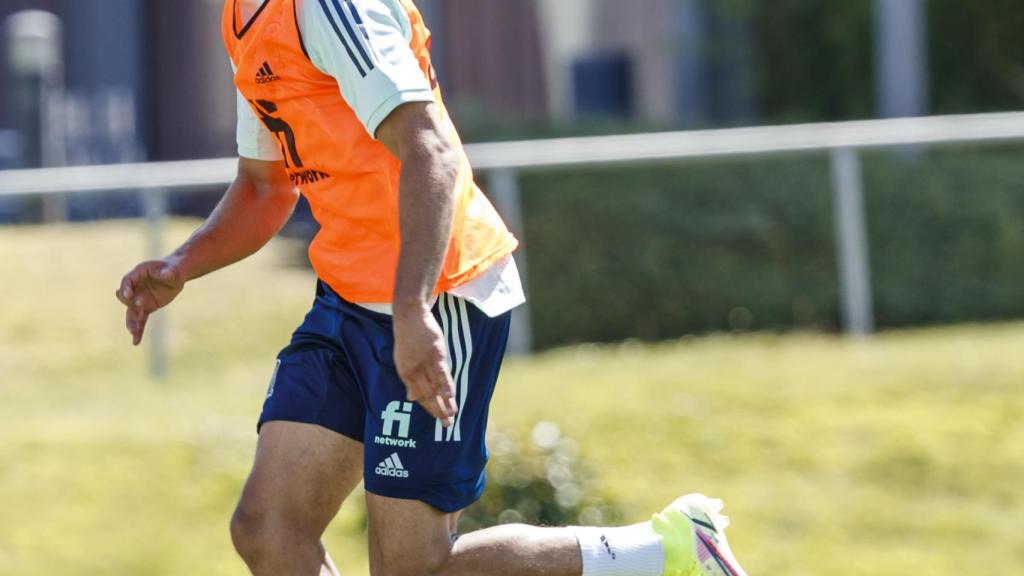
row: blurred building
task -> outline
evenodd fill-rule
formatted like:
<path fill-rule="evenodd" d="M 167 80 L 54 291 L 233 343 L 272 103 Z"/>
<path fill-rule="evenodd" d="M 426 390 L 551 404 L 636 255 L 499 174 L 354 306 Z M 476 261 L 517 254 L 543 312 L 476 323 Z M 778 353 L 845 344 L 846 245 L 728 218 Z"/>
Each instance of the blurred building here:
<path fill-rule="evenodd" d="M 615 0 L 513 0 L 418 0 L 435 36 L 435 59 L 446 95 L 457 115 L 511 121 L 574 117 L 578 114 L 637 118 L 648 121 L 704 123 L 719 117 L 749 117 L 753 111 L 743 89 L 743 30 L 728 30 L 731 52 L 705 50 L 706 41 L 715 26 L 713 2 L 702 0 L 645 0 L 643 9 Z M 20 9 L 44 9 L 59 15 L 65 26 L 67 161 L 74 164 L 205 157 L 231 154 L 233 146 L 233 101 L 228 62 L 221 45 L 219 26 L 220 0 L 7 0 L 0 9 L 0 19 Z M 0 92 L 0 109 L 10 111 L 0 122 L 0 130 L 14 124 L 4 90 Z M 6 59 L 0 45 L 0 62 Z"/>
<path fill-rule="evenodd" d="M 631 119 L 655 126 L 704 127 L 756 122 L 758 66 L 752 11 L 714 0 L 556 0 L 416 0 L 434 33 L 435 64 L 455 118 L 508 122 L 604 117 Z M 0 7 L 0 20 L 21 9 L 53 11 L 64 23 L 66 103 L 60 123 L 66 134 L 62 161 L 75 164 L 229 156 L 234 151 L 234 103 L 229 64 L 220 40 L 221 0 L 4 0 Z M 921 9 L 900 9 L 904 3 L 876 0 L 880 45 L 886 47 L 876 55 L 889 82 L 879 89 L 880 101 L 908 94 L 909 70 L 922 70 L 921 55 L 899 59 L 902 43 L 917 22 L 916 45 L 921 53 Z M 11 130 L 19 117 L 8 89 L 0 90 L 0 154 L 15 146 Z M 894 114 L 921 112 L 924 99 L 919 88 L 910 104 L 879 109 Z M 6 47 L 0 42 L 0 63 L 7 62 Z M 923 76 L 911 87 L 923 85 Z"/>
<path fill-rule="evenodd" d="M 12 13 L 27 9 L 44 10 L 56 14 L 62 23 L 63 66 L 60 72 L 67 89 L 60 95 L 64 105 L 47 120 L 59 129 L 64 141 L 59 156 L 43 163 L 71 163 L 76 164 L 132 161 L 146 158 L 148 95 L 147 29 L 140 24 L 144 19 L 146 4 L 137 0 L 86 0 L 64 1 L 7 0 L 0 8 L 0 19 L 5 19 Z M 23 102 L 15 106 L 13 90 L 2 90 L 0 94 L 0 110 L 6 111 L 1 127 L 15 125 L 24 113 Z M 0 60 L 6 64 L 5 77 L 14 81 L 8 45 L 6 41 L 0 49 Z M 27 164 L 36 164 L 29 150 Z M 52 139 L 54 131 L 46 135 Z"/>
<path fill-rule="evenodd" d="M 712 123 L 727 124 L 749 121 L 754 114 L 751 54 L 751 33 L 747 15 L 731 13 L 723 3 L 710 0 L 645 0 L 642 4 L 609 0 L 564 0 L 557 2 L 536 1 L 540 14 L 550 93 L 549 108 L 553 116 L 600 114 L 631 117 L 648 123 L 698 126 Z"/>
<path fill-rule="evenodd" d="M 440 41 L 434 49 L 442 81 L 455 106 L 505 119 L 561 119 L 596 116 L 630 118 L 653 124 L 695 126 L 749 122 L 755 115 L 751 33 L 749 17 L 711 0 L 646 0 L 641 4 L 613 0 L 517 0 L 422 0 L 418 1 Z"/>
<path fill-rule="evenodd" d="M 537 15 L 533 2 L 522 0 L 418 0 L 417 4 L 421 9 L 434 36 L 432 54 L 446 99 L 449 105 L 468 114 L 489 114 L 505 120 L 546 118 L 548 114 L 547 94 Z"/>
<path fill-rule="evenodd" d="M 61 120 L 66 134 L 66 163 L 87 164 L 163 159 L 195 158 L 228 155 L 233 152 L 234 129 L 234 98 L 229 64 L 221 43 L 219 23 L 222 4 L 215 0 L 6 0 L 0 7 L 0 21 L 21 10 L 40 9 L 55 13 L 64 23 L 64 56 L 65 104 Z M 9 90 L 0 90 L 0 130 L 15 126 L 18 113 Z M 0 42 L 0 62 L 8 62 L 7 46 Z M 5 67 L 2 73 L 9 79 L 12 72 Z"/>

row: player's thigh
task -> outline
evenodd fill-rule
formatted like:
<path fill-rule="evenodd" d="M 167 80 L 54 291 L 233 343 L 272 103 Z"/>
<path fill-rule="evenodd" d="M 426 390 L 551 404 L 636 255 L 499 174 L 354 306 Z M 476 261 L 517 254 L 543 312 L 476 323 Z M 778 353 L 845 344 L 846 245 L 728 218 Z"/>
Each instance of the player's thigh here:
<path fill-rule="evenodd" d="M 337 512 L 344 500 L 361 480 L 363 471 L 363 444 L 318 425 L 272 420 L 261 427 L 253 468 L 243 490 L 236 515 L 236 522 L 251 528 L 266 529 L 273 526 L 290 530 L 297 536 L 318 538 Z"/>
<path fill-rule="evenodd" d="M 455 514 L 445 513 L 421 501 L 386 497 L 367 492 L 368 533 L 371 575 L 376 576 L 401 576 L 437 573 L 448 559 L 452 542 L 451 522 Z"/>

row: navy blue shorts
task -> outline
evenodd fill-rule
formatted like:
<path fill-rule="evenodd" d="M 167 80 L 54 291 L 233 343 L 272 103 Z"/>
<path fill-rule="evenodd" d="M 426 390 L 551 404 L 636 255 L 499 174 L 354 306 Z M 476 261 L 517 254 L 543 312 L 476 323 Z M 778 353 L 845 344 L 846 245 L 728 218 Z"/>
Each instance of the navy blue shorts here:
<path fill-rule="evenodd" d="M 406 391 L 393 362 L 393 339 L 391 317 L 348 303 L 320 281 L 313 307 L 279 357 L 259 422 L 288 421 L 320 425 L 364 444 L 364 480 L 367 491 L 382 496 L 423 501 L 444 512 L 457 512 L 477 500 L 484 490 L 487 455 L 485 439 L 489 405 L 505 351 L 510 323 L 510 312 L 492 319 L 469 302 L 446 293 L 440 296 L 432 312 L 445 333 L 459 411 L 453 427 L 445 428 L 418 404 L 406 401 Z"/>

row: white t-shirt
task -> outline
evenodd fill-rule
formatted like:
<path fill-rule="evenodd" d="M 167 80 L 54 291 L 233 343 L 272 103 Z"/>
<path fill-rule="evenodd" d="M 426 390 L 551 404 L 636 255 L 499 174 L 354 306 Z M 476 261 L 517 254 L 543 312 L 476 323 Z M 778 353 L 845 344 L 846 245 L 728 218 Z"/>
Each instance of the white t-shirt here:
<path fill-rule="evenodd" d="M 314 66 L 338 82 L 340 95 L 356 114 L 371 137 L 375 137 L 377 128 L 398 106 L 410 102 L 434 102 L 433 91 L 410 47 L 412 27 L 406 12 L 398 0 L 353 0 L 345 2 L 326 2 L 315 0 L 296 0 L 298 24 L 306 50 Z M 469 300 L 490 316 L 497 316 L 526 302 L 514 260 L 510 255 L 470 282 L 451 290 L 452 294 Z M 241 157 L 269 161 L 282 160 L 281 149 L 275 137 L 256 116 L 240 92 L 237 101 L 238 120 L 237 135 L 238 152 Z M 248 21 L 263 3 L 259 0 L 239 0 L 243 21 Z M 390 313 L 390 305 L 379 303 L 358 303 L 377 311 Z"/>

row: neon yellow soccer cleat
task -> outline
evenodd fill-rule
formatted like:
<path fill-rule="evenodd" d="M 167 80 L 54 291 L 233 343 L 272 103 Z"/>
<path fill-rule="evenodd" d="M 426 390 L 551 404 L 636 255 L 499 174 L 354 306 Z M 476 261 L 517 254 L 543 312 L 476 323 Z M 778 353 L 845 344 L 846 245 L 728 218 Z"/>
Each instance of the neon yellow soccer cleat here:
<path fill-rule="evenodd" d="M 747 576 L 730 550 L 724 532 L 729 523 L 728 518 L 720 514 L 723 504 L 721 500 L 711 499 L 701 494 L 691 494 L 679 498 L 662 512 L 652 517 L 652 528 L 661 536 L 665 555 L 664 576 Z"/>

